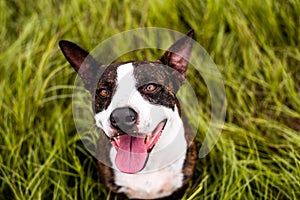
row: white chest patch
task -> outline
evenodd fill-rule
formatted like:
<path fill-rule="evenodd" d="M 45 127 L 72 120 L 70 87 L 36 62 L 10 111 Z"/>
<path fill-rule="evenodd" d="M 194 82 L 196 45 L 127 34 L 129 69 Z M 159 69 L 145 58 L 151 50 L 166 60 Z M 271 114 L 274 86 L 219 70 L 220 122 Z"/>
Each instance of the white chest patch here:
<path fill-rule="evenodd" d="M 185 155 L 179 159 L 175 162 L 169 166 L 165 168 L 155 172 L 142 174 L 126 174 L 115 170 L 115 181 L 117 185 L 121 186 L 118 192 L 124 192 L 129 198 L 148 199 L 159 198 L 167 196 L 173 193 L 177 189 L 181 187 L 183 178 L 182 170 L 183 162 L 184 164 Z"/>

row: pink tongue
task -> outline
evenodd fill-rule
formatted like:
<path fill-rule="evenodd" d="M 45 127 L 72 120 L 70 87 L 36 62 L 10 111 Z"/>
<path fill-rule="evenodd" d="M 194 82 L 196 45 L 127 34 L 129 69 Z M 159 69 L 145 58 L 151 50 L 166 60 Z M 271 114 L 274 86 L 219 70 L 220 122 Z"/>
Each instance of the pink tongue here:
<path fill-rule="evenodd" d="M 116 155 L 115 162 L 119 170 L 126 173 L 130 173 L 131 174 L 136 173 L 143 169 L 148 157 L 147 148 L 146 144 L 145 143 L 145 138 L 141 137 L 135 137 L 125 134 L 127 135 L 124 135 L 120 136 L 120 141 L 119 148 Z"/>

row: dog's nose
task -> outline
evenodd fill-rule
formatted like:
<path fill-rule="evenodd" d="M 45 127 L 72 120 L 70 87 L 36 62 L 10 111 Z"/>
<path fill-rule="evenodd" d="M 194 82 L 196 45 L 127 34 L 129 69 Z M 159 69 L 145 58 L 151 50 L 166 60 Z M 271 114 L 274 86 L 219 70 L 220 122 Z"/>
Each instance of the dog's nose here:
<path fill-rule="evenodd" d="M 110 120 L 111 124 L 113 127 L 125 132 L 131 130 L 137 121 L 137 113 L 132 108 L 128 107 L 124 107 L 122 108 L 118 108 L 113 111 L 110 116 Z"/>

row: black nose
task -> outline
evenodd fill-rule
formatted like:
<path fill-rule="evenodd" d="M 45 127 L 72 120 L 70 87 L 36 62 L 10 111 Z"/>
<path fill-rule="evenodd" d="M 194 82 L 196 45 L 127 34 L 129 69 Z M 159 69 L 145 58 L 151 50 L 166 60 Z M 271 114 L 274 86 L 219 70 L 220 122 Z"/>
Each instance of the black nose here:
<path fill-rule="evenodd" d="M 128 107 L 124 107 L 122 108 L 118 108 L 113 111 L 110 116 L 110 121 L 112 126 L 117 129 L 121 130 L 125 132 L 131 130 L 137 121 L 137 114 L 132 108 Z"/>

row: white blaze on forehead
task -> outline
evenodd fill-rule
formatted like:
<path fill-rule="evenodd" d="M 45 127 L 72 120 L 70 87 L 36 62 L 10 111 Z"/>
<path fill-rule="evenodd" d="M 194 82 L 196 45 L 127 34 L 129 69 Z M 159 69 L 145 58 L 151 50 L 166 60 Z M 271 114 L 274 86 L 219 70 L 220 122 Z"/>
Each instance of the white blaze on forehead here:
<path fill-rule="evenodd" d="M 129 106 L 129 101 L 135 91 L 137 91 L 135 86 L 136 82 L 133 74 L 134 68 L 132 64 L 133 63 L 130 63 L 119 66 L 117 70 L 117 86 L 116 91 L 112 99 L 111 103 L 114 108 L 123 107 Z"/>
<path fill-rule="evenodd" d="M 121 65 L 118 67 L 117 72 L 117 80 L 118 86 L 121 82 L 122 84 L 122 81 L 126 81 L 126 80 L 134 84 L 135 84 L 134 81 L 135 80 L 133 76 L 133 67 L 132 63 L 126 63 L 128 64 Z"/>

